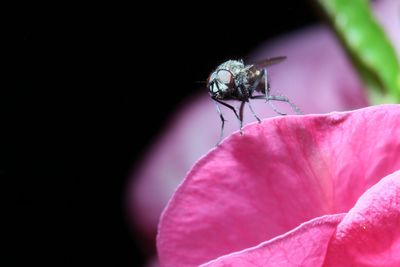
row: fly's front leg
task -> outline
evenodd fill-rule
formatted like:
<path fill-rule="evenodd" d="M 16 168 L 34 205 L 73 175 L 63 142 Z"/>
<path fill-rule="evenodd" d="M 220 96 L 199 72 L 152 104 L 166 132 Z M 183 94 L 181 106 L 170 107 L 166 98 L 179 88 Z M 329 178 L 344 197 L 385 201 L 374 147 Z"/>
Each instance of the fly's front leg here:
<path fill-rule="evenodd" d="M 219 103 L 225 106 L 233 111 L 238 120 L 240 128 L 240 132 L 242 133 L 243 116 L 243 111 L 241 111 L 242 115 L 240 117 L 238 114 L 235 108 L 232 106 L 224 102 L 213 97 L 211 98 L 218 103 Z M 241 109 L 243 109 L 242 106 Z"/>
<path fill-rule="evenodd" d="M 224 128 L 225 120 L 225 118 L 224 118 L 220 108 L 217 102 L 214 102 L 216 106 L 216 108 L 221 120 L 221 126 L 220 137 L 216 145 L 220 145 L 218 144 L 222 141 Z"/>

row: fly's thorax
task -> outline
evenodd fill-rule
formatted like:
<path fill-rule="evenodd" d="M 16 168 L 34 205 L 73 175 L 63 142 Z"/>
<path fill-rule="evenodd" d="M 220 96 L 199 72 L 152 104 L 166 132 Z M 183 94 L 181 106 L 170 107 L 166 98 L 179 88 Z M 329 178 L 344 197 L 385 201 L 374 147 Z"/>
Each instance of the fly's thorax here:
<path fill-rule="evenodd" d="M 252 65 L 250 65 L 247 70 L 246 73 L 247 83 L 248 81 L 249 86 L 256 86 L 256 82 L 259 85 L 258 88 L 253 88 L 256 89 L 256 90 L 265 85 L 264 80 L 261 76 L 263 75 L 261 70 Z"/>
<path fill-rule="evenodd" d="M 221 70 L 227 70 L 233 74 L 233 76 L 235 76 L 241 72 L 242 72 L 245 67 L 243 61 L 239 60 L 229 60 L 221 64 L 217 67 L 216 71 Z"/>
<path fill-rule="evenodd" d="M 260 70 L 253 65 L 249 65 L 246 70 L 247 80 L 248 78 L 249 82 L 253 81 L 257 79 L 258 79 L 261 74 L 261 70 Z"/>

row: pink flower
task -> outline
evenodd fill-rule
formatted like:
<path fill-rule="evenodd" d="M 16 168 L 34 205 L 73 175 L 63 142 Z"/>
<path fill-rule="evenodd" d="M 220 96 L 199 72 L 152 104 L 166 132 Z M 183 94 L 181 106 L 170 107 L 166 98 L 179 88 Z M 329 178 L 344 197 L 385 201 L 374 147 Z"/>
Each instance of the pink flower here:
<path fill-rule="evenodd" d="M 243 137 L 237 133 L 230 136 L 218 147 L 212 150 L 196 163 L 172 197 L 161 219 L 157 243 L 160 266 L 275 266 L 400 266 L 400 105 L 382 105 L 349 112 L 338 112 L 324 115 L 291 116 L 268 119 L 259 124 L 255 123 L 245 126 Z"/>
<path fill-rule="evenodd" d="M 131 223 L 141 238 L 141 244 L 145 238 L 152 249 L 160 214 L 179 183 L 197 159 L 213 148 L 219 136 L 220 122 L 214 106 L 205 89 L 203 87 L 201 93 L 186 101 L 186 103 L 172 119 L 161 136 L 153 144 L 135 170 L 127 187 L 126 210 Z M 334 35 L 325 27 L 317 26 L 301 30 L 264 45 L 250 57 L 250 62 L 265 57 L 284 55 L 289 56 L 286 61 L 269 69 L 273 93 L 287 95 L 306 114 L 349 110 L 366 106 L 368 104 L 364 96 L 362 85 Z M 382 0 L 375 2 L 375 14 L 385 29 L 400 55 L 400 26 L 398 12 L 400 5 L 400 1 Z M 275 115 L 267 105 L 261 101 L 253 101 L 253 107 L 262 119 Z M 239 128 L 231 111 L 223 110 L 227 119 L 225 136 Z M 254 119 L 248 111 L 245 115 L 245 123 L 253 122 Z M 280 105 L 281 110 L 288 107 L 284 105 Z"/>
<path fill-rule="evenodd" d="M 155 142 L 153 147 L 133 175 L 133 183 L 129 186 L 128 199 L 129 211 L 132 221 L 141 232 L 147 236 L 154 237 L 161 212 L 177 186 L 195 161 L 209 150 L 214 147 L 219 138 L 220 130 L 220 121 L 213 103 L 204 87 L 202 93 L 189 100 L 163 134 L 161 138 Z M 305 113 L 324 113 L 336 110 L 345 110 L 363 107 L 367 105 L 361 83 L 334 37 L 325 27 L 313 27 L 281 39 L 270 45 L 266 50 L 268 54 L 255 53 L 254 58 L 264 58 L 269 56 L 284 55 L 289 56 L 286 61 L 270 68 L 271 83 L 273 93 L 287 95 Z M 252 101 L 252 105 L 261 118 L 277 116 L 264 101 Z M 239 129 L 236 119 L 230 110 L 223 109 L 227 122 L 225 126 L 225 136 Z M 245 123 L 256 121 L 250 112 L 245 112 Z M 288 105 L 276 103 L 280 109 L 292 114 Z"/>

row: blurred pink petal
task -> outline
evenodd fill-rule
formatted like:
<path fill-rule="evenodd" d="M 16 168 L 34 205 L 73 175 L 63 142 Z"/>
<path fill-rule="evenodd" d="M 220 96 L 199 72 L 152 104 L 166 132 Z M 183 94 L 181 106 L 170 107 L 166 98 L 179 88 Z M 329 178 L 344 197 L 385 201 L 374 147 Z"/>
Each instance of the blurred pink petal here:
<path fill-rule="evenodd" d="M 332 31 L 325 27 L 311 27 L 307 29 L 269 43 L 263 46 L 251 56 L 251 61 L 255 61 L 259 58 L 267 58 L 279 55 L 284 55 L 288 57 L 286 61 L 270 68 L 269 73 L 271 84 L 271 90 L 273 94 L 282 94 L 287 96 L 297 104 L 303 113 L 324 113 L 334 111 L 341 111 L 363 107 L 368 104 L 363 90 L 363 86 L 349 60 L 336 37 Z M 283 108 L 284 104 L 279 106 Z"/>
<path fill-rule="evenodd" d="M 336 232 L 331 241 L 327 254 L 327 259 L 324 266 L 377 266 L 391 267 L 400 266 L 400 170 L 380 180 L 380 182 L 371 188 L 361 196 L 355 207 L 351 209 L 339 225 Z"/>
<path fill-rule="evenodd" d="M 379 0 L 374 3 L 374 12 L 375 16 L 380 23 L 389 38 L 394 46 L 396 50 L 399 61 L 400 59 L 400 0 Z"/>
<path fill-rule="evenodd" d="M 311 219 L 328 214 L 342 213 L 351 209 L 360 196 L 383 177 L 400 168 L 400 123 L 400 105 L 382 105 L 349 112 L 319 115 L 277 117 L 245 127 L 245 135 L 234 134 L 200 160 L 192 169 L 171 200 L 163 215 L 159 226 L 158 249 L 161 266 L 189 266 L 201 264 L 226 254 L 252 247 L 286 232 Z"/>
<path fill-rule="evenodd" d="M 249 266 L 296 266 L 309 267 L 322 266 L 325 256 L 329 241 L 334 233 L 338 224 L 344 216 L 342 213 L 338 215 L 329 215 L 314 219 L 301 225 L 295 229 L 285 234 L 254 247 L 238 252 L 227 255 L 205 264 L 201 266 L 219 267 L 220 266 L 240 266 L 244 267 Z"/>

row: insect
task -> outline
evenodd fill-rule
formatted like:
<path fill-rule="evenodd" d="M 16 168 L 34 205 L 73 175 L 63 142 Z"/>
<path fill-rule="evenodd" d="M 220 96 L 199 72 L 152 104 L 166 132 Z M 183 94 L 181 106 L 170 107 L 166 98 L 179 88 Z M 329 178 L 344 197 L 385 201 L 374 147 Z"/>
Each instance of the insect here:
<path fill-rule="evenodd" d="M 207 85 L 210 94 L 216 105 L 217 111 L 222 122 L 220 138 L 217 144 L 222 140 L 225 121 L 224 117 L 218 104 L 225 106 L 233 111 L 239 122 L 240 133 L 243 134 L 242 128 L 243 124 L 243 112 L 245 104 L 248 103 L 249 108 L 254 117 L 260 122 L 261 121 L 254 111 L 250 103 L 249 99 L 261 99 L 266 101 L 276 113 L 283 115 L 287 114 L 278 111 L 271 101 L 280 101 L 288 103 L 296 114 L 301 114 L 300 110 L 286 97 L 281 95 L 271 95 L 266 66 L 267 67 L 281 62 L 287 58 L 283 56 L 266 59 L 254 64 L 247 65 L 241 60 L 229 60 L 221 64 L 211 74 L 207 80 Z M 234 100 L 241 101 L 239 112 L 231 105 L 225 102 L 227 100 Z M 256 92 L 260 94 L 253 94 Z"/>

